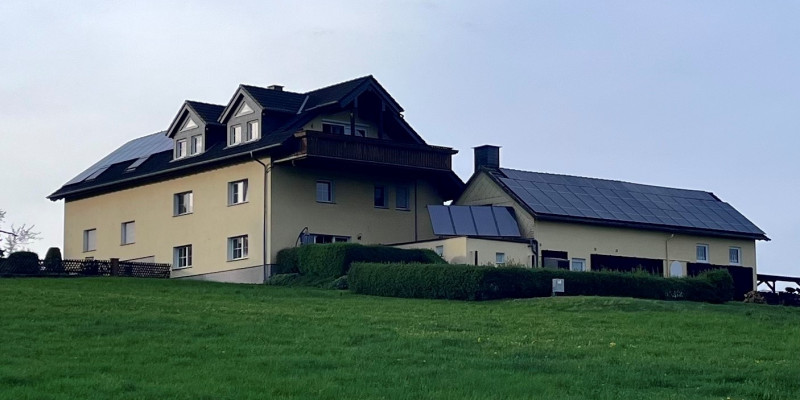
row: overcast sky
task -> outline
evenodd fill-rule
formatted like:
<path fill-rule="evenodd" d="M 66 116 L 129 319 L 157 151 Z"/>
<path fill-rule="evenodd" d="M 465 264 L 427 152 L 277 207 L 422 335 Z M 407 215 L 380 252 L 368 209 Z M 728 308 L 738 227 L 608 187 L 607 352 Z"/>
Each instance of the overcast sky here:
<path fill-rule="evenodd" d="M 166 129 L 185 99 L 225 104 L 240 83 L 265 86 L 276 83 L 301 92 L 372 73 L 406 110 L 405 118 L 431 144 L 451 146 L 461 151 L 454 159 L 455 171 L 466 181 L 472 172 L 472 147 L 488 143 L 502 146 L 501 165 L 512 168 L 595 177 L 710 191 L 734 206 L 774 239 L 758 244 L 758 272 L 800 275 L 800 264 L 794 256 L 800 245 L 798 138 L 800 112 L 800 3 L 752 1 L 578 1 L 437 1 L 279 2 L 260 1 L 156 2 L 41 2 L 4 0 L 0 6 L 0 209 L 7 210 L 7 222 L 36 224 L 45 239 L 33 245 L 40 254 L 63 243 L 63 201 L 53 203 L 44 198 L 93 163 L 131 139 Z"/>

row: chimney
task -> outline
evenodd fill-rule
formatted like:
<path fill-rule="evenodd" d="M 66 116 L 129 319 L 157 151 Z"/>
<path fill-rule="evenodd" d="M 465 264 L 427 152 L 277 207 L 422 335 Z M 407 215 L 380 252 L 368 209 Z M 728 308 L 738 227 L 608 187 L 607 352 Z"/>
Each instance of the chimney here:
<path fill-rule="evenodd" d="M 492 145 L 483 145 L 474 148 L 474 164 L 475 172 L 479 171 L 482 168 L 499 169 L 500 165 L 499 164 L 500 161 L 499 156 L 500 147 Z"/>
<path fill-rule="evenodd" d="M 278 91 L 283 91 L 284 86 L 280 85 L 271 85 L 266 88 L 268 89 Z"/>

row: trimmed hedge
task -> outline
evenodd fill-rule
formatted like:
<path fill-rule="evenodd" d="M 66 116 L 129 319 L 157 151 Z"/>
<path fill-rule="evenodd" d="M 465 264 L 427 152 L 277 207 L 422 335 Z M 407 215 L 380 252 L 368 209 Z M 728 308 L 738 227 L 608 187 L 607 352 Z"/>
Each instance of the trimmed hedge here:
<path fill-rule="evenodd" d="M 34 275 L 39 274 L 40 270 L 39 265 L 39 257 L 35 252 L 23 251 L 19 251 L 10 254 L 8 258 L 3 263 L 1 271 L 0 269 L 0 274 L 11 275 Z"/>
<path fill-rule="evenodd" d="M 52 247 L 48 249 L 48 250 L 43 261 L 44 270 L 50 273 L 62 273 L 64 272 L 63 268 L 62 257 L 60 249 L 56 247 Z"/>
<path fill-rule="evenodd" d="M 337 278 L 347 274 L 351 264 L 355 262 L 424 263 L 429 264 L 446 264 L 446 262 L 434 252 L 428 249 L 401 249 L 385 246 L 372 245 L 368 246 L 354 243 L 337 243 L 333 244 L 314 244 L 280 250 L 277 255 L 277 274 L 296 273 L 311 276 Z"/>
<path fill-rule="evenodd" d="M 665 278 L 646 275 L 610 272 L 576 272 L 544 269 L 504 268 L 458 265 L 394 264 L 356 263 L 351 267 L 348 279 L 350 289 L 357 293 L 396 297 L 472 300 L 484 300 L 506 298 L 545 297 L 551 295 L 552 278 L 565 279 L 565 295 L 632 297 L 665 300 L 685 300 L 721 303 L 733 299 L 732 279 L 726 271 L 713 271 L 696 278 Z"/>

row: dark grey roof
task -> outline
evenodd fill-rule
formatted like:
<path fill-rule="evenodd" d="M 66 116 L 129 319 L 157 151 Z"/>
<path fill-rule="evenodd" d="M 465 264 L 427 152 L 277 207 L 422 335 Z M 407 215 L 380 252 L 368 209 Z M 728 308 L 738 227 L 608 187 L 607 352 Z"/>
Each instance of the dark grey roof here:
<path fill-rule="evenodd" d="M 297 113 L 306 96 L 302 94 L 286 91 L 270 89 L 247 85 L 241 85 L 242 88 L 249 93 L 260 106 L 268 110 Z"/>
<path fill-rule="evenodd" d="M 628 226 L 722 236 L 742 237 L 769 240 L 763 232 L 729 204 L 722 201 L 713 194 L 708 192 L 655 186 L 592 178 L 523 171 L 502 168 L 498 171 L 487 171 L 492 178 L 513 195 L 535 216 L 544 219 L 549 219 Z"/>
<path fill-rule="evenodd" d="M 520 238 L 521 234 L 512 209 L 507 207 L 491 206 L 448 206 L 430 205 L 428 209 L 433 228 L 434 234 L 438 236 L 458 236 Z"/>
<path fill-rule="evenodd" d="M 226 106 L 187 100 L 186 102 L 206 123 L 217 124 L 220 116 L 225 107 Z"/>
<path fill-rule="evenodd" d="M 173 140 L 165 136 L 164 131 L 131 140 L 79 174 L 64 185 L 67 186 L 83 182 L 87 178 L 91 177 L 101 170 L 115 164 L 146 157 L 164 151 L 171 151 L 173 147 Z M 103 172 L 93 177 L 92 180 L 96 181 Z"/>

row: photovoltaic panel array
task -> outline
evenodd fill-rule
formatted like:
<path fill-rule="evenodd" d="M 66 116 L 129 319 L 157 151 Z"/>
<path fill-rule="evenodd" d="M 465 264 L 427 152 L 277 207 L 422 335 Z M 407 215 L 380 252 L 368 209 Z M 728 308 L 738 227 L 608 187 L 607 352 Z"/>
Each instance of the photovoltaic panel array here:
<path fill-rule="evenodd" d="M 516 220 L 511 209 L 507 207 L 489 206 L 454 206 L 432 205 L 427 207 L 436 236 L 463 236 L 509 238 L 520 238 L 521 234 Z"/>
<path fill-rule="evenodd" d="M 65 184 L 64 186 L 81 182 L 88 179 L 95 179 L 113 164 L 143 158 L 161 152 L 173 149 L 173 140 L 165 136 L 165 132 L 159 132 L 154 134 L 148 135 L 131 141 L 125 144 L 78 175 Z"/>
<path fill-rule="evenodd" d="M 712 194 L 707 192 L 654 186 L 591 178 L 502 169 L 504 176 L 498 179 L 537 214 L 555 216 L 640 224 L 719 231 L 758 236 L 764 236 L 763 232 L 735 209 Z"/>

